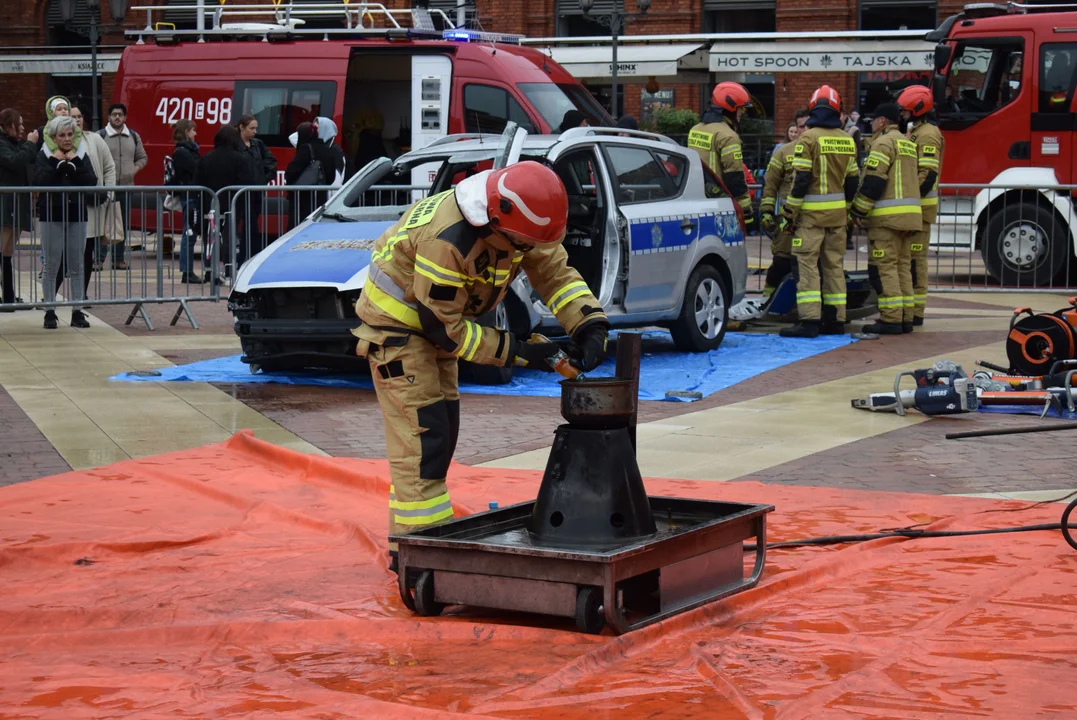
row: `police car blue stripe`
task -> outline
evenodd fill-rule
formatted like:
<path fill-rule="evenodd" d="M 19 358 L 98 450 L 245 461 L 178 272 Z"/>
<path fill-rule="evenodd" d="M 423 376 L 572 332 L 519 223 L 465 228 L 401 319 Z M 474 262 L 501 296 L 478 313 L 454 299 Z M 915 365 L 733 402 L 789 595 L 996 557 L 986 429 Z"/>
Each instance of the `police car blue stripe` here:
<path fill-rule="evenodd" d="M 304 228 L 273 249 L 271 253 L 256 269 L 249 282 L 250 286 L 273 283 L 303 284 L 309 282 L 342 284 L 370 263 L 373 245 L 379 236 L 394 223 L 387 221 L 376 222 L 335 223 L 314 223 Z"/>

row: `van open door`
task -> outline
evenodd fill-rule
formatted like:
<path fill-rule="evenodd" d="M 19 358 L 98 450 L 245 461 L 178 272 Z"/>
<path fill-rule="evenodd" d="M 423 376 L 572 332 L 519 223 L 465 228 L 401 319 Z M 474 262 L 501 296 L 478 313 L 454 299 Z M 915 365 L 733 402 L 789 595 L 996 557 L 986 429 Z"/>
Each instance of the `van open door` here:
<path fill-rule="evenodd" d="M 449 118 L 449 103 L 451 92 L 452 60 L 448 55 L 417 55 L 412 57 L 411 150 L 421 149 L 447 134 Z M 439 166 L 436 162 L 412 168 L 412 186 L 429 186 L 435 179 Z M 413 191 L 413 200 L 417 201 L 425 197 L 425 191 Z"/>

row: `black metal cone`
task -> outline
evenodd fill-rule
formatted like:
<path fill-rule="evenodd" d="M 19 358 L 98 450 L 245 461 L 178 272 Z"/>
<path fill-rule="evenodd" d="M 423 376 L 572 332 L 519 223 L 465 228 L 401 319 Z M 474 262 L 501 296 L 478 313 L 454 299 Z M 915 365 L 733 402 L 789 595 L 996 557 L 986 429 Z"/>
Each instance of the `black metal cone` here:
<path fill-rule="evenodd" d="M 561 546 L 606 546 L 653 535 L 656 528 L 627 428 L 607 430 L 589 430 L 563 425 L 557 428 L 553 445 L 529 524 L 529 531 L 536 543 Z"/>

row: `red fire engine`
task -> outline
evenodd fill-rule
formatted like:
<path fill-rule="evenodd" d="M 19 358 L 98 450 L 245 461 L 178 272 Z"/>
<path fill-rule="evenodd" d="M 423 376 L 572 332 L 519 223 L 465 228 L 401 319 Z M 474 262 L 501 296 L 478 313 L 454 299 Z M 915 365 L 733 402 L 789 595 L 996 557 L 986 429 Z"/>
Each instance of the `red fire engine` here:
<path fill-rule="evenodd" d="M 954 189 L 940 197 L 939 220 L 932 243 L 941 248 L 979 248 L 989 275 L 1009 286 L 1049 286 L 1066 267 L 1077 246 L 1077 222 L 1070 189 L 1059 187 L 1074 183 L 1077 121 L 1074 92 L 1077 63 L 1077 14 L 1066 12 L 1042 12 L 1035 6 L 985 4 L 967 5 L 964 12 L 946 20 L 926 38 L 936 43 L 934 89 L 940 125 L 946 141 L 941 181 L 976 185 L 980 188 Z"/>
<path fill-rule="evenodd" d="M 437 30 L 427 10 L 389 10 L 378 4 L 328 0 L 324 4 L 242 5 L 171 7 L 169 13 L 188 11 L 197 16 L 197 29 L 177 29 L 173 24 L 154 21 L 164 9 L 156 7 L 132 8 L 147 13 L 147 28 L 127 33 L 138 41 L 124 50 L 116 82 L 115 100 L 129 106 L 128 123 L 140 133 L 152 162 L 139 182 L 160 183 L 164 169 L 160 159 L 172 153 L 172 123 L 185 117 L 201 125 L 200 141 L 207 146 L 216 128 L 249 113 L 259 119 L 259 134 L 284 168 L 295 152 L 287 139 L 300 123 L 321 115 L 332 118 L 340 130 L 337 140 L 352 160 L 360 131 L 380 131 L 387 155 L 400 154 L 452 133 L 501 133 L 509 120 L 534 133 L 556 133 L 569 110 L 580 110 L 591 124 L 612 124 L 607 114 L 582 85 L 543 52 L 520 46 L 517 37 L 455 29 L 444 15 Z M 411 176 L 414 185 L 428 185 L 431 179 L 422 167 Z M 310 19 L 318 19 L 318 28 L 303 27 Z M 333 18 L 339 27 L 323 27 Z"/>

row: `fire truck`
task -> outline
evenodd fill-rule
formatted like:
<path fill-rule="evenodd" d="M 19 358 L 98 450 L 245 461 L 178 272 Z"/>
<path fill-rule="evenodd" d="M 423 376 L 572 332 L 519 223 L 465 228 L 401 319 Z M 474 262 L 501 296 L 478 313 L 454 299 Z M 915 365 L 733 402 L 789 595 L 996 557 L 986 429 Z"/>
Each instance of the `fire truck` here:
<path fill-rule="evenodd" d="M 1077 222 L 1072 191 L 1064 186 L 1074 183 L 1077 121 L 1074 92 L 1077 63 L 1077 13 L 1056 11 L 1067 7 L 984 4 L 967 5 L 962 13 L 949 17 L 926 38 L 935 43 L 933 88 L 940 126 L 947 141 L 941 181 L 971 186 L 950 189 L 940 196 L 939 219 L 931 241 L 937 249 L 979 249 L 989 275 L 1007 286 L 1047 287 L 1057 280 L 1077 250 Z"/>
<path fill-rule="evenodd" d="M 145 184 L 161 183 L 164 157 L 173 153 L 172 124 L 184 117 L 199 124 L 201 144 L 208 146 L 217 127 L 250 113 L 259 120 L 259 137 L 279 160 L 278 184 L 295 152 L 288 139 L 302 122 L 329 116 L 341 130 L 337 138 L 349 160 L 354 159 L 361 131 L 376 131 L 390 157 L 423 147 L 450 133 L 500 133 L 510 121 L 534 134 L 557 132 L 568 111 L 580 110 L 592 125 L 612 124 L 609 116 L 578 81 L 542 51 L 521 46 L 517 36 L 458 29 L 440 10 L 390 10 L 379 4 L 328 0 L 322 3 L 220 4 L 199 0 L 188 6 L 148 6 L 131 8 L 146 13 L 146 27 L 126 33 L 136 43 L 124 49 L 116 80 L 115 101 L 128 105 L 128 124 L 140 133 L 152 162 L 138 180 Z M 430 167 L 414 169 L 411 184 L 427 187 L 432 180 Z M 174 22 L 185 12 L 190 22 Z"/>

